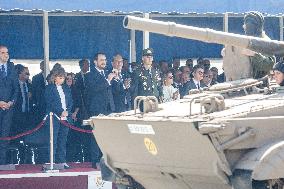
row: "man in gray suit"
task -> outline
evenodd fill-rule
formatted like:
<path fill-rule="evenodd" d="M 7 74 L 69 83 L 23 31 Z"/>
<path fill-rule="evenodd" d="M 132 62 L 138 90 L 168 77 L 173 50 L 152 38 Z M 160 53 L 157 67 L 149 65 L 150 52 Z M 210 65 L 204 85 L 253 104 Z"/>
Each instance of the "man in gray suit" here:
<path fill-rule="evenodd" d="M 190 90 L 195 89 L 201 89 L 205 87 L 207 87 L 203 82 L 204 70 L 203 66 L 199 65 L 195 65 L 193 68 L 193 73 L 192 71 L 193 78 L 191 79 L 187 82 L 180 88 L 180 94 L 182 99 L 184 97 L 182 96 L 188 95 Z"/>

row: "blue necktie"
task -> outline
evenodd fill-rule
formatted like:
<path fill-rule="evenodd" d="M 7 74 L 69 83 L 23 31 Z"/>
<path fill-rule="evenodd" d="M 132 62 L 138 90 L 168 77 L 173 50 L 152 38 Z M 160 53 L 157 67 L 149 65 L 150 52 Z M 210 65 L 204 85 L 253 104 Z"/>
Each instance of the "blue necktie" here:
<path fill-rule="evenodd" d="M 4 64 L 2 64 L 1 69 L 2 74 L 6 77 L 6 70 Z"/>

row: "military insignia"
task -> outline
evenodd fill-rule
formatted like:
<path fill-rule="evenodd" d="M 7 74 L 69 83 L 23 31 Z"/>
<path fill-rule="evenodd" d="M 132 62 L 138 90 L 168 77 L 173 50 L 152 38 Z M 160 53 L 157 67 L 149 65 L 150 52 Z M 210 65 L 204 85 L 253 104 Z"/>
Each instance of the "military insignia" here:
<path fill-rule="evenodd" d="M 141 77 L 144 81 L 145 79 L 146 81 L 147 77 L 142 75 Z"/>
<path fill-rule="evenodd" d="M 96 177 L 96 182 L 95 180 L 96 188 L 100 189 L 104 188 L 105 182 L 106 181 L 102 180 L 102 177 Z"/>
<path fill-rule="evenodd" d="M 144 138 L 144 142 L 145 146 L 149 153 L 151 153 L 153 155 L 157 155 L 158 151 L 157 152 L 157 148 L 155 144 L 152 140 L 148 138 Z"/>

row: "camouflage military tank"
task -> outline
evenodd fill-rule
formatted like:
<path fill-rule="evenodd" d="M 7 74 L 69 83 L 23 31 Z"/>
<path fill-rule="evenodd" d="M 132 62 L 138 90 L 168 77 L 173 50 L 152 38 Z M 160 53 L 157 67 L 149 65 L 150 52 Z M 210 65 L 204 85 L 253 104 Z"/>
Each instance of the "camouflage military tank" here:
<path fill-rule="evenodd" d="M 215 85 L 206 90 L 194 92 L 183 99 L 158 105 L 154 97 L 137 97 L 134 104 L 135 110 L 103 116 L 92 117 L 89 122 L 94 128 L 94 134 L 104 154 L 104 163 L 102 167 L 104 177 L 115 181 L 128 181 L 124 184 L 131 188 L 162 189 L 227 189 L 231 188 L 240 189 L 265 188 L 282 189 L 284 185 L 284 131 L 283 127 L 284 115 L 284 88 L 258 88 L 262 81 L 253 79 L 244 79 Z M 284 49 L 283 43 L 276 41 L 267 41 L 260 39 L 254 38 L 252 39 L 271 47 L 269 53 L 282 53 Z M 127 17 L 124 25 L 128 28 L 145 30 L 139 21 L 153 23 L 152 21 L 140 18 Z M 156 21 L 146 29 L 152 32 L 166 31 L 176 36 L 175 30 L 166 28 L 162 29 L 160 24 L 172 24 Z M 250 48 L 254 50 L 267 51 L 258 46 L 251 45 L 251 38 L 238 35 L 239 40 L 235 40 L 237 44 L 244 39 L 250 41 L 246 43 L 241 43 L 241 47 Z M 143 113 L 139 111 L 139 105 L 144 105 Z M 186 29 L 181 37 L 187 37 Z M 120 184 L 119 188 L 127 188 Z M 224 43 L 228 43 L 229 37 Z M 219 35 L 221 40 L 222 31 Z"/>

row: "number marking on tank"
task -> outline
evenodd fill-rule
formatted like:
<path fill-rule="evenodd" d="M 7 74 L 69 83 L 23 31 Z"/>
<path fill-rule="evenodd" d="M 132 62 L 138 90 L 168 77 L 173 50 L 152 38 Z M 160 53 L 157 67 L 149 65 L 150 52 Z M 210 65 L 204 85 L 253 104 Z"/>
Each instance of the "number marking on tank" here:
<path fill-rule="evenodd" d="M 152 125 L 135 124 L 134 124 L 128 124 L 128 128 L 130 132 L 130 133 L 135 134 L 148 134 L 155 135 L 155 133 L 152 126 Z"/>
<path fill-rule="evenodd" d="M 155 144 L 152 140 L 148 138 L 144 138 L 144 142 L 145 146 L 148 151 L 149 152 L 153 155 L 157 155 L 158 151 L 157 152 L 157 148 Z"/>

